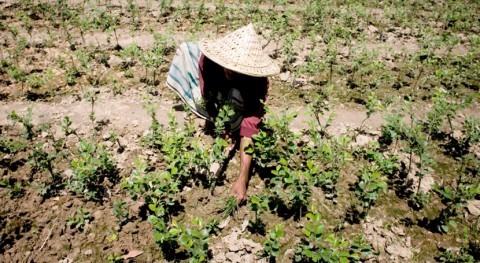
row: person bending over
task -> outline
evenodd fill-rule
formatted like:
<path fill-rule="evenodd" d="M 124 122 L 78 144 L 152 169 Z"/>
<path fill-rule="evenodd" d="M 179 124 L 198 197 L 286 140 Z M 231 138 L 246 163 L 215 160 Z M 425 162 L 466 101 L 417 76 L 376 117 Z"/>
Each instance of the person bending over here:
<path fill-rule="evenodd" d="M 279 73 L 279 67 L 267 54 L 263 52 L 261 44 L 252 24 L 249 24 L 230 33 L 220 38 L 212 40 L 202 40 L 197 44 L 189 42 L 182 43 L 177 50 L 167 76 L 167 86 L 175 91 L 197 116 L 213 122 L 221 107 L 227 103 L 232 106 L 235 113 L 225 125 L 226 137 L 239 140 L 240 163 L 239 174 L 231 189 L 231 193 L 235 196 L 238 202 L 246 201 L 247 197 L 247 188 L 252 156 L 245 152 L 245 146 L 252 142 L 252 136 L 258 133 L 264 111 L 262 102 L 265 102 L 269 85 L 268 77 Z"/>

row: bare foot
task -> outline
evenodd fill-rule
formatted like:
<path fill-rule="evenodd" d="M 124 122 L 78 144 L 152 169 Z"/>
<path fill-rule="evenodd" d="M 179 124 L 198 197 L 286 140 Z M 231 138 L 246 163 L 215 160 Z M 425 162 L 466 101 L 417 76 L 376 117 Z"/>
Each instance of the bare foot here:
<path fill-rule="evenodd" d="M 232 194 L 236 197 L 237 201 L 239 204 L 247 200 L 247 196 L 246 193 L 247 191 L 246 186 L 246 182 L 244 182 L 241 180 L 236 180 L 236 181 L 233 185 L 231 191 Z"/>

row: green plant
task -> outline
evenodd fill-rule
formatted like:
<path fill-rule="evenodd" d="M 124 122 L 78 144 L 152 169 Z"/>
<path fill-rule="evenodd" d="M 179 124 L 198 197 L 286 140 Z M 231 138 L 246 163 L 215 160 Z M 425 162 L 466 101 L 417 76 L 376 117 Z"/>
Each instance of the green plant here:
<path fill-rule="evenodd" d="M 113 213 L 114 215 L 117 219 L 120 227 L 125 224 L 128 220 L 128 211 L 126 208 L 127 203 L 125 201 L 116 199 L 118 200 L 114 200 L 113 205 Z"/>
<path fill-rule="evenodd" d="M 440 133 L 443 124 L 446 120 L 449 126 L 449 134 L 453 133 L 454 129 L 451 121 L 455 118 L 457 111 L 468 106 L 472 101 L 471 97 L 462 98 L 458 98 L 458 101 L 452 100 L 453 96 L 448 92 L 442 89 L 436 89 L 433 96 L 432 100 L 434 104 L 432 108 L 427 115 L 427 119 L 425 123 L 426 129 L 428 133 L 434 135 Z"/>
<path fill-rule="evenodd" d="M 17 82 L 21 83 L 21 87 L 23 91 L 23 85 L 26 81 L 27 78 L 25 77 L 27 76 L 26 72 L 17 66 L 13 65 L 10 65 L 7 70 L 7 74 Z"/>
<path fill-rule="evenodd" d="M 327 129 L 331 124 L 335 116 L 334 112 L 330 113 L 323 124 L 321 119 L 330 111 L 330 101 L 331 93 L 333 88 L 334 87 L 330 86 L 326 88 L 314 92 L 312 100 L 307 100 L 308 106 L 307 104 L 308 113 L 314 117 L 314 121 L 309 121 L 308 123 L 310 127 L 310 135 L 314 136 L 319 135 L 324 138 L 328 137 Z"/>
<path fill-rule="evenodd" d="M 308 205 L 312 192 L 309 184 L 311 176 L 308 172 L 302 171 L 293 171 L 289 168 L 288 163 L 285 159 L 281 159 L 272 174 L 275 176 L 272 180 L 273 187 L 271 190 L 274 196 L 282 200 L 289 209 L 297 212 L 300 217 L 302 213 L 302 209 Z"/>
<path fill-rule="evenodd" d="M 439 256 L 435 258 L 437 262 L 450 263 L 454 263 L 458 262 L 463 263 L 469 263 L 478 262 L 479 256 L 477 252 L 478 240 L 472 240 L 476 234 L 472 234 L 471 229 L 465 228 L 463 230 L 463 235 L 459 250 L 449 249 L 440 248 L 440 252 Z"/>
<path fill-rule="evenodd" d="M 225 218 L 232 215 L 238 210 L 238 206 L 237 201 L 235 197 L 229 196 L 224 203 L 224 207 L 222 213 L 222 217 Z"/>
<path fill-rule="evenodd" d="M 23 185 L 21 181 L 19 181 L 11 179 L 1 179 L 0 182 L 0 188 L 7 188 L 7 192 L 10 199 L 19 198 L 23 197 L 25 193 L 25 190 Z"/>
<path fill-rule="evenodd" d="M 470 254 L 468 248 L 467 248 L 463 246 L 460 249 L 460 251 L 456 252 L 452 250 L 446 250 L 440 253 L 438 257 L 438 262 L 447 263 L 472 263 L 477 262 L 474 257 Z"/>
<path fill-rule="evenodd" d="M 476 143 L 480 142 L 480 119 L 478 118 L 469 116 L 465 119 L 462 130 L 463 134 L 461 139 L 461 143 L 463 147 L 465 150 L 469 150 L 471 146 L 475 145 Z"/>
<path fill-rule="evenodd" d="M 175 224 L 175 222 L 172 223 L 172 229 L 176 228 L 179 233 L 178 243 L 185 248 L 186 252 L 189 254 L 191 263 L 196 262 L 203 262 L 208 261 L 208 244 L 210 233 L 207 227 L 206 228 L 202 218 L 197 217 L 192 219 L 192 222 L 195 226 L 195 228 L 186 228 Z"/>
<path fill-rule="evenodd" d="M 121 255 L 116 253 L 113 253 L 108 255 L 107 259 L 109 263 L 120 263 L 124 262 L 124 261 Z"/>
<path fill-rule="evenodd" d="M 70 229 L 74 228 L 79 231 L 83 231 L 85 227 L 93 218 L 88 210 L 84 208 L 80 207 L 79 207 L 74 214 L 70 216 L 67 220 L 67 224 L 70 228 Z"/>
<path fill-rule="evenodd" d="M 226 103 L 220 107 L 218 114 L 215 119 L 215 131 L 216 136 L 220 136 L 227 132 L 229 132 L 229 127 L 226 127 L 226 124 L 228 124 L 232 116 L 235 114 L 233 106 Z"/>
<path fill-rule="evenodd" d="M 94 134 L 96 134 L 96 130 L 95 121 L 96 120 L 95 113 L 95 103 L 98 99 L 98 93 L 92 90 L 86 90 L 85 94 L 84 95 L 84 99 L 88 100 L 90 103 L 91 109 L 89 114 L 89 118 L 92 123 L 92 129 Z"/>
<path fill-rule="evenodd" d="M 262 221 L 260 217 L 262 213 L 270 210 L 269 203 L 269 196 L 265 194 L 260 194 L 262 195 L 253 195 L 249 196 L 248 205 L 249 209 L 255 213 L 255 221 L 249 221 L 250 226 L 253 231 L 256 232 L 260 233 L 264 232 L 265 225 Z"/>
<path fill-rule="evenodd" d="M 445 186 L 444 187 L 434 186 L 434 190 L 441 198 L 445 206 L 441 211 L 437 218 L 433 221 L 439 232 L 447 233 L 451 228 L 456 228 L 457 224 L 456 220 L 460 213 L 461 209 L 467 205 L 467 201 L 480 194 L 480 186 L 478 183 L 474 185 L 466 183 L 459 183 L 456 189 L 452 189 L 451 187 Z"/>
<path fill-rule="evenodd" d="M 41 171 L 45 171 L 49 173 L 51 181 L 40 185 L 37 184 L 41 196 L 45 197 L 55 193 L 60 189 L 64 188 L 64 178 L 60 176 L 56 169 L 56 165 L 62 155 L 61 148 L 57 147 L 53 147 L 53 149 L 49 151 L 46 150 L 43 143 L 38 143 L 34 148 L 33 146 L 32 152 L 28 158 L 30 164 L 32 168 L 32 172 Z"/>
<path fill-rule="evenodd" d="M 290 124 L 296 116 L 297 112 L 283 112 L 280 116 L 270 111 L 270 109 L 265 106 L 269 118 L 266 119 L 264 123 L 264 128 L 257 134 L 252 137 L 254 144 L 247 147 L 246 152 L 253 155 L 253 157 L 260 167 L 275 167 L 281 159 L 289 160 L 289 164 L 295 165 L 299 165 L 299 157 L 297 153 L 298 149 L 297 143 L 299 135 L 292 132 L 290 128 Z"/>
<path fill-rule="evenodd" d="M 120 20 L 119 16 L 111 12 L 109 8 L 107 8 L 107 11 L 99 9 L 100 8 L 95 8 L 92 13 L 90 17 L 90 21 L 86 20 L 84 21 L 80 21 L 81 27 L 82 28 L 81 32 L 90 28 L 90 25 L 95 28 L 110 32 L 113 31 L 116 41 L 117 48 L 119 45 L 118 38 L 116 30 L 116 27 Z M 128 0 L 127 10 L 130 11 L 138 12 L 138 9 L 135 9 L 134 3 L 130 0 Z M 133 15 L 132 17 L 133 23 L 137 23 Z M 136 26 L 136 24 L 132 24 L 132 26 Z M 110 44 L 110 36 L 108 41 Z"/>
<path fill-rule="evenodd" d="M 74 159 L 69 163 L 73 173 L 72 177 L 68 179 L 66 187 L 78 195 L 81 195 L 87 199 L 97 200 L 102 197 L 104 188 L 102 185 L 105 179 L 115 180 L 116 172 L 115 163 L 110 153 L 104 150 L 102 144 L 97 144 L 84 140 L 79 142 L 78 147 L 74 154 Z"/>
<path fill-rule="evenodd" d="M 305 224 L 303 231 L 304 235 L 300 243 L 295 246 L 295 262 L 359 262 L 362 256 L 366 256 L 372 252 L 371 246 L 365 244 L 363 238 L 360 238 L 351 244 L 346 240 L 342 238 L 338 238 L 332 233 L 325 233 L 325 225 L 321 223 L 321 218 L 319 213 L 312 207 L 311 211 L 306 216 L 308 220 Z"/>
<path fill-rule="evenodd" d="M 32 119 L 32 113 L 33 107 L 29 107 L 26 114 L 24 115 L 20 115 L 13 111 L 8 115 L 7 114 L 7 119 L 13 121 L 14 123 L 18 122 L 22 124 L 25 129 L 23 136 L 25 139 L 32 140 L 35 136 L 34 125 Z"/>
<path fill-rule="evenodd" d="M 26 82 L 31 88 L 36 89 L 44 86 L 48 83 L 49 83 L 52 78 L 54 77 L 54 73 L 49 69 L 43 74 L 42 75 L 38 74 L 32 74 L 27 76 L 26 78 Z"/>
<path fill-rule="evenodd" d="M 278 224 L 274 226 L 274 228 L 270 230 L 268 234 L 267 239 L 264 243 L 263 248 L 263 256 L 269 258 L 270 260 L 274 259 L 279 256 L 280 250 L 281 245 L 280 240 L 285 234 L 284 229 L 283 231 L 284 227 L 282 224 Z"/>
<path fill-rule="evenodd" d="M 24 140 L 8 139 L 0 134 L 0 152 L 10 154 L 8 153 L 14 154 L 23 151 L 27 149 L 27 144 Z"/>
<path fill-rule="evenodd" d="M 381 102 L 382 101 L 379 101 L 375 93 L 372 92 L 368 97 L 367 95 L 367 101 L 365 105 L 366 109 L 367 109 L 366 116 L 366 117 L 362 122 L 359 128 L 357 129 L 361 132 L 366 121 L 376 112 L 380 110 L 381 111 L 385 109 Z"/>
<path fill-rule="evenodd" d="M 321 187 L 328 199 L 336 196 L 336 189 L 337 183 L 340 178 L 340 173 L 342 168 L 348 161 L 352 160 L 352 154 L 350 148 L 351 138 L 347 135 L 342 135 L 337 138 L 324 138 L 318 130 L 313 125 L 307 132 L 310 136 L 307 143 L 302 148 L 302 158 L 306 165 L 303 168 L 305 172 L 309 174 L 310 181 L 314 186 Z"/>
<path fill-rule="evenodd" d="M 80 76 L 81 74 L 81 73 L 73 63 L 66 69 L 66 83 L 68 86 L 72 86 L 76 84 L 76 78 Z"/>
<path fill-rule="evenodd" d="M 78 138 L 77 132 L 76 134 L 76 129 L 74 129 L 71 127 L 72 123 L 69 117 L 65 115 L 60 124 L 62 130 L 65 136 L 66 137 L 67 137 L 72 134 L 76 135 Z"/>
<path fill-rule="evenodd" d="M 377 199 L 380 193 L 386 190 L 387 186 L 387 179 L 385 175 L 383 175 L 376 163 L 368 166 L 363 166 L 360 170 L 360 177 L 355 189 L 355 195 L 359 201 L 360 207 L 359 212 L 361 212 L 360 217 L 363 218 L 368 213 L 369 209 L 373 206 Z"/>
<path fill-rule="evenodd" d="M 167 222 L 169 219 L 171 209 L 175 203 L 175 196 L 179 191 L 179 187 L 181 184 L 177 174 L 173 173 L 175 171 L 155 172 L 147 172 L 148 166 L 142 159 L 135 159 L 135 169 L 133 170 L 131 178 L 127 179 L 122 182 L 122 187 L 130 193 L 133 199 L 143 198 L 152 214 L 149 219 L 153 225 Z"/>
<path fill-rule="evenodd" d="M 173 0 L 159 0 L 159 4 L 160 12 L 162 17 L 167 15 L 168 14 L 167 12 L 171 10 L 171 7 Z"/>

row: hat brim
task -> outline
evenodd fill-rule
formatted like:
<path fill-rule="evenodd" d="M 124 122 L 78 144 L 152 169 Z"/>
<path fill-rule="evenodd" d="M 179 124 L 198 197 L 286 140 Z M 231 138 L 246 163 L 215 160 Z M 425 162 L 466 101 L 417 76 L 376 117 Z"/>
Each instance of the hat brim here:
<path fill-rule="evenodd" d="M 263 52 L 255 55 L 255 60 L 260 62 L 253 65 L 243 65 L 240 63 L 229 60 L 229 56 L 228 52 L 232 52 L 232 50 L 227 49 L 223 46 L 218 44 L 218 40 L 203 40 L 198 43 L 199 48 L 204 55 L 214 62 L 225 68 L 242 74 L 251 76 L 256 77 L 265 77 L 275 75 L 280 73 L 280 69 L 274 60 L 269 57 L 268 55 Z M 250 54 L 245 54 L 246 57 Z"/>

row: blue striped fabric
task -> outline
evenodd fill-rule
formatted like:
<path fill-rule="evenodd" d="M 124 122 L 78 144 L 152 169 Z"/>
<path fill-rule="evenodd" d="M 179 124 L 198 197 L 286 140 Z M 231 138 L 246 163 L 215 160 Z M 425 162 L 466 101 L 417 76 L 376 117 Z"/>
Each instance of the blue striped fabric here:
<path fill-rule="evenodd" d="M 199 72 L 199 61 L 202 53 L 196 44 L 188 42 L 184 42 L 178 48 L 174 57 L 169 71 L 167 77 L 167 86 L 177 93 L 184 103 L 188 105 L 196 115 L 204 119 L 211 120 L 210 116 L 203 107 L 204 104 L 201 92 Z M 240 128 L 242 120 L 243 104 L 243 99 L 240 92 L 233 88 L 228 92 L 228 96 L 224 97 L 223 98 L 219 92 L 220 98 L 218 98 L 220 103 L 231 103 L 234 107 L 235 113 L 227 124 L 231 131 L 236 131 Z"/>
<path fill-rule="evenodd" d="M 172 64 L 167 76 L 167 86 L 176 92 L 185 104 L 189 106 L 195 114 L 204 119 L 209 119 L 209 115 L 202 106 L 202 100 L 199 76 L 199 66 L 198 64 L 200 59 L 201 53 L 197 45 L 189 42 L 184 42 L 179 47 L 172 61 Z"/>

